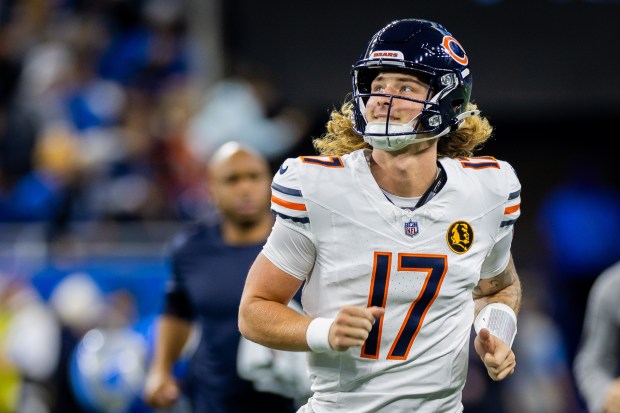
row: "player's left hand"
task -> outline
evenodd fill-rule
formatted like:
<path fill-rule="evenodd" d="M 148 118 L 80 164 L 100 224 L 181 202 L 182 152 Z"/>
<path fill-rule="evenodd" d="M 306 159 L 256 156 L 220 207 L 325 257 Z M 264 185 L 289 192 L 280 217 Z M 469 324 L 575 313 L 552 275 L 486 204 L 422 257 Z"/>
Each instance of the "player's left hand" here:
<path fill-rule="evenodd" d="M 516 358 L 514 353 L 509 346 L 497 337 L 491 334 L 487 328 L 482 328 L 474 341 L 474 346 L 477 353 L 481 358 L 485 366 L 490 377 L 495 381 L 500 381 L 513 374 L 516 366 Z"/>

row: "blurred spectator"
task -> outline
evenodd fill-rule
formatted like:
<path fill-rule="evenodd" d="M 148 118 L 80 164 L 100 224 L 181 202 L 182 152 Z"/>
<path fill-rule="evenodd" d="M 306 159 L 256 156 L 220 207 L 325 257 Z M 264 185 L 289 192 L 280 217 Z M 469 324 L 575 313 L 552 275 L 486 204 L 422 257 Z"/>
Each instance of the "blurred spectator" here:
<path fill-rule="evenodd" d="M 59 282 L 52 292 L 49 301 L 60 322 L 61 328 L 61 344 L 58 359 L 58 367 L 55 371 L 52 382 L 54 395 L 50 408 L 50 413 L 86 413 L 87 411 L 79 402 L 72 387 L 69 375 L 69 367 L 72 354 L 81 338 L 90 330 L 104 323 L 102 317 L 105 311 L 105 301 L 104 294 L 98 285 L 87 273 L 74 273 L 68 275 Z"/>
<path fill-rule="evenodd" d="M 200 108 L 190 122 L 188 134 L 188 145 L 198 159 L 203 159 L 225 142 L 235 140 L 256 150 L 268 159 L 270 163 L 279 162 L 281 157 L 294 147 L 307 131 L 309 122 L 305 115 L 293 106 L 283 104 L 275 86 L 268 77 L 250 69 L 243 69 L 218 82 L 208 91 Z"/>
<path fill-rule="evenodd" d="M 17 99 L 17 89 L 22 73 L 22 59 L 16 46 L 14 28 L 11 18 L 11 9 L 8 3 L 2 2 L 0 12 L 0 153 L 0 222 L 11 219 L 13 213 L 10 199 L 10 192 L 13 186 L 21 177 L 30 172 L 32 167 L 31 158 L 38 130 L 38 126 L 35 117 Z"/>
<path fill-rule="evenodd" d="M 590 413 L 620 413 L 620 306 L 618 302 L 620 297 L 620 260 L 603 272 L 596 280 L 589 295 L 586 315 L 581 344 L 574 365 L 574 371 L 577 385 L 580 393 L 584 398 Z"/>
<path fill-rule="evenodd" d="M 50 400 L 50 413 L 85 413 L 90 411 L 90 406 L 84 402 L 84 390 L 75 383 L 83 383 L 78 379 L 87 380 L 89 376 L 76 378 L 76 372 L 73 366 L 76 357 L 80 357 L 76 352 L 79 344 L 90 331 L 99 330 L 109 332 L 111 338 L 122 336 L 120 332 L 126 330 L 136 322 L 135 300 L 127 290 L 104 291 L 92 276 L 83 272 L 75 272 L 64 276 L 53 289 L 49 299 L 49 303 L 60 323 L 60 346 L 57 365 L 49 384 L 53 396 Z M 105 361 L 101 361 L 102 374 L 105 374 Z M 138 365 L 140 369 L 145 370 L 145 362 Z M 142 385 L 143 376 L 139 376 L 139 384 Z M 110 372 L 109 380 L 113 380 L 113 372 Z M 137 351 L 145 353 L 146 350 L 138 349 Z M 114 407 L 110 402 L 110 408 Z"/>
<path fill-rule="evenodd" d="M 100 62 L 99 71 L 104 78 L 114 80 L 126 86 L 138 87 L 156 93 L 172 78 L 187 75 L 188 59 L 186 42 L 185 11 L 188 2 L 181 0 L 145 0 L 140 2 L 130 1 L 113 2 L 108 10 L 108 24 L 112 31 L 112 37 L 104 51 Z M 125 16 L 124 20 L 118 17 Z"/>
<path fill-rule="evenodd" d="M 50 402 L 55 396 L 53 389 L 48 385 L 52 379 L 54 372 L 59 366 L 58 356 L 60 349 L 60 328 L 57 320 L 36 291 L 29 285 L 11 275 L 0 273 L 0 379 L 2 384 L 0 394 L 0 411 L 12 412 L 49 413 Z"/>
<path fill-rule="evenodd" d="M 178 147 L 187 126 L 187 108 L 188 101 L 168 99 L 185 93 L 187 73 L 184 1 L 153 0 L 127 1 L 111 2 L 3 2 L 0 37 L 0 88 L 0 221 L 51 223 L 51 235 L 61 232 L 72 222 L 80 220 L 105 221 L 185 218 L 178 207 L 178 195 L 194 185 L 195 176 L 183 175 L 171 167 L 183 149 L 168 153 L 167 148 Z M 70 149 L 71 153 L 59 175 L 58 161 L 54 170 L 42 165 L 39 152 L 45 152 L 45 160 L 61 158 Z M 191 170 L 191 162 L 185 162 L 184 167 Z"/>
<path fill-rule="evenodd" d="M 77 163 L 78 159 L 78 147 L 74 137 L 61 128 L 55 129 L 50 128 L 47 134 L 39 137 L 35 145 L 32 156 L 33 169 L 19 178 L 5 195 L 5 219 L 14 222 L 33 222 L 44 221 L 51 222 L 63 212 L 70 189 L 79 167 Z"/>
<path fill-rule="evenodd" d="M 46 224 L 51 239 L 61 236 L 77 221 L 108 222 L 201 219 L 209 200 L 201 190 L 200 163 L 220 145 L 232 139 L 239 139 L 267 157 L 273 170 L 299 143 L 309 124 L 305 114 L 285 102 L 268 77 L 255 68 L 236 65 L 229 77 L 214 85 L 203 98 L 202 107 L 196 107 L 195 91 L 190 89 L 188 43 L 186 22 L 188 2 L 165 0 L 119 1 L 109 2 L 3 2 L 0 35 L 0 100 L 0 141 L 0 222 L 36 222 Z"/>
<path fill-rule="evenodd" d="M 230 142 L 220 147 L 209 159 L 208 170 L 209 188 L 218 213 L 216 222 L 203 221 L 190 225 L 174 238 L 170 254 L 171 276 L 166 293 L 165 307 L 159 319 L 154 357 L 150 366 L 144 392 L 144 400 L 155 408 L 169 408 L 179 401 L 183 393 L 190 398 L 194 413 L 232 413 L 249 411 L 296 412 L 293 398 L 280 396 L 272 392 L 257 391 L 252 382 L 241 378 L 237 369 L 238 350 L 241 337 L 237 327 L 238 306 L 248 269 L 262 247 L 273 226 L 273 218 L 269 211 L 271 172 L 265 159 L 258 153 L 236 142 Z M 196 325 L 201 334 L 197 349 L 189 363 L 188 376 L 181 382 L 173 374 L 171 369 L 196 331 Z M 301 352 L 296 355 L 306 358 Z"/>
<path fill-rule="evenodd" d="M 75 350 L 71 353 L 69 377 L 71 389 L 84 413 L 125 413 L 134 412 L 132 406 L 143 385 L 144 377 L 147 346 L 144 338 L 137 332 L 127 328 L 97 328 L 88 331 L 76 345 Z"/>

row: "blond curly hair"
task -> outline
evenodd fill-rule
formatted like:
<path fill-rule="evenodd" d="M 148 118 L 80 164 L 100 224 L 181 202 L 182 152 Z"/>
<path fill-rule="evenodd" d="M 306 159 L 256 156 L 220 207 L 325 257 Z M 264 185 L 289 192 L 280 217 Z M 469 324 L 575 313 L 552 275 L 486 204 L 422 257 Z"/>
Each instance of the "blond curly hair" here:
<path fill-rule="evenodd" d="M 372 147 L 353 129 L 352 119 L 353 109 L 353 102 L 349 100 L 344 103 L 341 108 L 332 110 L 326 126 L 326 132 L 313 140 L 313 146 L 320 155 L 343 155 L 359 149 Z M 480 149 L 487 140 L 492 136 L 493 128 L 485 117 L 474 115 L 466 118 L 460 128 L 439 138 L 438 147 L 438 155 L 453 158 L 459 156 L 472 156 L 475 151 Z M 469 103 L 464 110 L 477 110 L 477 104 Z"/>

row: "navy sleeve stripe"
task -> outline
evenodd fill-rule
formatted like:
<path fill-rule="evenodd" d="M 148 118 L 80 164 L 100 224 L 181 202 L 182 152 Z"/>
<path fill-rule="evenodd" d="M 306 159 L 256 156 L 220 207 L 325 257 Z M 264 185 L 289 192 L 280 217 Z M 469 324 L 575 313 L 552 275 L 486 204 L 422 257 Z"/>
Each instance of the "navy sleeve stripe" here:
<path fill-rule="evenodd" d="M 509 194 L 508 199 L 509 200 L 515 199 L 519 197 L 520 195 L 521 190 L 519 190 L 515 192 Z"/>
<path fill-rule="evenodd" d="M 503 221 L 500 223 L 500 227 L 504 227 L 512 225 L 516 222 L 516 219 L 512 220 L 509 220 Z"/>
<path fill-rule="evenodd" d="M 294 189 L 286 187 L 283 186 L 276 183 L 272 183 L 271 187 L 275 190 L 276 190 L 287 195 L 296 196 L 301 198 L 302 194 L 301 190 Z"/>
<path fill-rule="evenodd" d="M 290 220 L 294 222 L 303 223 L 309 223 L 309 218 L 307 217 L 294 217 L 278 212 L 273 209 L 271 209 L 271 211 L 273 215 L 281 217 L 281 218 Z"/>

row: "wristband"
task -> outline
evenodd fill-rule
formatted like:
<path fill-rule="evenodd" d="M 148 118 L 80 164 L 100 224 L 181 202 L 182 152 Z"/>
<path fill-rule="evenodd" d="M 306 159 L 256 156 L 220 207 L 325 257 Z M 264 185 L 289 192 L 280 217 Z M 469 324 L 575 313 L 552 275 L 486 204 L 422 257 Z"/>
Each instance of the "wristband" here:
<path fill-rule="evenodd" d="M 317 317 L 312 320 L 307 329 L 306 334 L 306 341 L 311 350 L 318 353 L 331 351 L 332 349 L 329 343 L 329 331 L 334 319 L 329 318 Z"/>
<path fill-rule="evenodd" d="M 491 303 L 482 308 L 479 313 L 474 322 L 474 328 L 477 334 L 484 328 L 488 329 L 490 333 L 494 335 L 511 347 L 517 332 L 517 322 L 516 315 L 513 309 L 507 305 L 500 303 Z"/>

